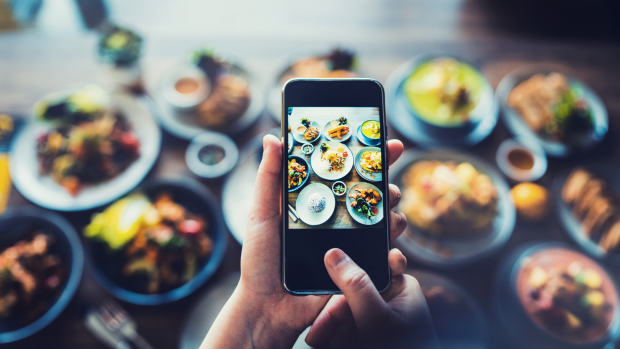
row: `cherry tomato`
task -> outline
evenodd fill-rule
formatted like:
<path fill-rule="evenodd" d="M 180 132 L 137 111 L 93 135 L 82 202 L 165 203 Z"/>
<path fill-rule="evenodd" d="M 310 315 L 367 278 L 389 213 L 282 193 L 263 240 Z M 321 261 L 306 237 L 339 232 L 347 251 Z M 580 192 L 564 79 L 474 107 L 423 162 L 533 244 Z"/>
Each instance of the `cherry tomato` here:
<path fill-rule="evenodd" d="M 202 228 L 202 224 L 199 222 L 195 220 L 186 220 L 180 223 L 178 227 L 181 232 L 187 234 L 194 234 L 199 232 Z"/>
<path fill-rule="evenodd" d="M 344 151 L 346 152 L 343 152 L 343 156 L 346 157 L 348 157 L 348 152 Z"/>

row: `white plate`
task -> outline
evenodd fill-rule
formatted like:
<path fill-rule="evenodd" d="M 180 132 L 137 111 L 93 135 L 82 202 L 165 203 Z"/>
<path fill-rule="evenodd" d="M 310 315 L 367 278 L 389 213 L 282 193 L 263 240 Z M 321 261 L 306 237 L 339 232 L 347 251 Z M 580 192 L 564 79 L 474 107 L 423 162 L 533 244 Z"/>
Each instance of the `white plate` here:
<path fill-rule="evenodd" d="M 289 133 L 287 134 L 288 144 L 288 153 L 289 155 L 292 151 L 293 147 L 293 138 L 291 133 Z"/>
<path fill-rule="evenodd" d="M 306 186 L 300 193 L 296 202 L 296 210 L 301 220 L 308 225 L 319 225 L 326 222 L 332 215 L 335 209 L 335 204 L 336 204 L 334 195 L 329 187 L 321 183 L 313 183 Z M 326 198 L 326 205 L 323 211 L 317 213 L 310 211 L 307 207 L 307 201 L 310 195 L 316 193 L 320 193 Z"/>
<path fill-rule="evenodd" d="M 349 132 L 343 136 L 342 135 L 342 140 L 341 140 L 337 138 L 331 138 L 328 133 L 328 131 L 331 126 L 331 121 L 325 125 L 325 126 L 323 130 L 324 137 L 329 141 L 342 142 L 347 141 L 351 136 L 353 132 L 353 129 L 349 122 L 346 126 L 350 127 L 349 128 Z"/>
<path fill-rule="evenodd" d="M 344 147 L 345 151 L 347 151 L 348 155 L 345 159 L 345 167 L 342 172 L 330 172 L 326 169 L 329 167 L 329 162 L 321 160 L 321 154 L 320 145 L 317 145 L 311 157 L 311 166 L 314 173 L 321 178 L 327 180 L 338 180 L 346 176 L 350 172 L 353 167 L 354 163 L 354 158 L 350 149 L 345 145 L 341 143 L 337 142 L 326 142 L 331 148 Z"/>
<path fill-rule="evenodd" d="M 237 134 L 245 130 L 254 123 L 264 110 L 263 88 L 249 72 L 237 65 L 233 65 L 233 70 L 241 76 L 245 76 L 249 82 L 250 96 L 250 103 L 245 113 L 238 119 L 220 128 L 208 128 L 202 125 L 194 112 L 183 112 L 173 106 L 164 98 L 165 80 L 160 81 L 158 86 L 153 93 L 153 98 L 160 110 L 158 121 L 165 130 L 176 137 L 187 140 L 190 140 L 202 133 L 209 131 L 216 131 L 231 135 Z M 171 69 L 179 69 L 175 67 Z"/>
<path fill-rule="evenodd" d="M 382 172 L 372 173 L 374 177 L 371 177 L 371 173 L 365 170 L 361 166 L 361 158 L 364 153 L 371 151 L 373 151 L 381 153 L 381 149 L 378 147 L 364 147 L 356 154 L 355 159 L 355 168 L 359 175 L 366 180 L 374 182 L 378 182 L 382 181 Z"/>
<path fill-rule="evenodd" d="M 306 140 L 303 136 L 304 135 L 300 134 L 296 131 L 297 127 L 301 125 L 301 123 L 296 124 L 295 126 L 291 128 L 291 133 L 296 141 L 303 144 L 304 143 L 313 143 L 320 139 L 322 130 L 321 131 L 321 127 L 316 121 L 312 121 L 311 123 L 311 127 L 315 127 L 319 130 L 319 134 L 318 135 L 314 140 L 310 141 Z"/>
<path fill-rule="evenodd" d="M 147 108 L 140 105 L 141 101 L 127 95 L 113 94 L 111 98 L 111 104 L 121 110 L 131 124 L 133 130 L 140 141 L 140 157 L 119 175 L 105 182 L 95 185 L 85 187 L 76 197 L 70 195 L 67 191 L 48 176 L 39 174 L 39 162 L 37 158 L 36 140 L 41 135 L 48 132 L 51 128 L 50 124 L 34 120 L 31 107 L 25 117 L 29 121 L 15 139 L 11 155 L 11 176 L 15 186 L 21 194 L 34 203 L 45 208 L 61 211 L 77 211 L 91 209 L 108 203 L 122 196 L 139 184 L 151 169 L 159 154 L 161 142 L 161 131 Z M 73 86 L 65 90 L 49 95 L 43 99 L 51 99 L 64 98 L 82 88 Z"/>
<path fill-rule="evenodd" d="M 383 208 L 383 204 L 386 199 L 384 194 L 380 189 L 373 185 L 369 183 L 364 182 L 360 182 L 350 187 L 346 194 L 346 202 L 347 210 L 354 220 L 361 224 L 366 225 L 373 225 L 381 221 L 384 217 Z M 382 196 L 382 200 L 378 202 L 376 206 L 378 210 L 377 215 L 369 219 L 355 211 L 351 206 L 353 199 L 349 197 L 350 193 L 354 193 L 356 188 L 361 189 L 374 189 L 378 191 Z"/>

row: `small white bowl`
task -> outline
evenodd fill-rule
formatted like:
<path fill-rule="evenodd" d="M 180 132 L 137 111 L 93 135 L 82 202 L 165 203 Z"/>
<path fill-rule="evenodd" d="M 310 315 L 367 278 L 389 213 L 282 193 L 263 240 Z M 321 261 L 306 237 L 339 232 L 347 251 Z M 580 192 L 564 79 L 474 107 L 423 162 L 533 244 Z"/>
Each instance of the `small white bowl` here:
<path fill-rule="evenodd" d="M 337 196 L 342 196 L 346 194 L 347 190 L 347 186 L 344 182 L 340 181 L 337 181 L 332 184 L 332 192 Z M 344 186 L 344 192 L 340 193 L 337 193 L 334 188 L 338 184 Z"/>
<path fill-rule="evenodd" d="M 190 143 L 186 151 L 186 162 L 190 170 L 195 174 L 201 177 L 208 178 L 215 178 L 223 176 L 233 169 L 237 163 L 239 156 L 238 148 L 231 138 L 223 134 L 215 132 L 205 132 L 195 137 Z M 204 163 L 202 152 L 210 147 L 219 148 L 223 153 L 223 157 L 219 162 L 212 164 Z"/>
<path fill-rule="evenodd" d="M 547 160 L 545 151 L 536 140 L 528 137 L 516 137 L 514 138 L 505 140 L 498 148 L 496 155 L 496 159 L 498 166 L 503 173 L 510 178 L 518 182 L 530 181 L 534 181 L 543 176 L 547 168 Z M 525 150 L 533 156 L 533 164 L 532 168 L 527 170 L 516 167 L 510 162 L 508 157 L 510 152 L 518 149 Z"/>
<path fill-rule="evenodd" d="M 296 132 L 298 134 L 303 136 L 307 129 L 308 128 L 302 125 L 297 125 L 294 130 L 294 132 Z M 302 127 L 303 127 L 303 131 L 300 132 L 298 129 L 298 128 Z"/>
<path fill-rule="evenodd" d="M 211 85 L 205 73 L 197 67 L 193 65 L 188 64 L 186 65 L 181 65 L 171 70 L 164 76 L 162 84 L 162 94 L 166 101 L 176 108 L 184 110 L 194 108 L 206 99 L 209 95 L 211 91 Z M 196 81 L 198 85 L 196 89 L 189 93 L 182 93 L 177 90 L 177 83 L 183 79 L 191 79 Z"/>
<path fill-rule="evenodd" d="M 310 143 L 303 143 L 301 146 L 301 152 L 306 155 L 308 155 L 312 154 L 313 150 L 314 150 L 314 146 Z M 309 145 L 309 151 L 305 151 L 304 148 L 304 147 L 308 147 Z"/>

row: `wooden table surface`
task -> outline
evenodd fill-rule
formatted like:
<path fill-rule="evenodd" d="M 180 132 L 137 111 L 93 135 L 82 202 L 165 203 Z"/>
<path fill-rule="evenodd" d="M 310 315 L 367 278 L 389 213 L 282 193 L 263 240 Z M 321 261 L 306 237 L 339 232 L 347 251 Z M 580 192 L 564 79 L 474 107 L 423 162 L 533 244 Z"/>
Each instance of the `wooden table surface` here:
<path fill-rule="evenodd" d="M 192 49 L 208 46 L 237 57 L 266 85 L 274 81 L 280 57 L 299 47 L 340 44 L 358 52 L 363 73 L 384 83 L 393 70 L 415 55 L 426 52 L 443 52 L 457 55 L 479 66 L 494 86 L 513 69 L 532 63 L 550 63 L 567 68 L 598 92 L 609 110 L 610 130 L 604 141 L 589 154 L 568 159 L 550 159 L 548 172 L 537 182 L 549 188 L 556 173 L 565 166 L 573 166 L 587 160 L 620 161 L 619 137 L 620 133 L 620 36 L 616 25 L 619 15 L 615 2 L 602 0 L 585 1 L 529 0 L 516 2 L 484 0 L 362 0 L 298 2 L 237 0 L 233 1 L 194 1 L 113 0 L 108 3 L 111 17 L 114 21 L 134 27 L 146 36 L 146 52 L 143 60 L 146 85 L 152 87 L 168 68 L 186 59 Z M 0 34 L 0 111 L 19 115 L 43 95 L 79 81 L 91 81 L 103 84 L 110 84 L 107 72 L 95 59 L 96 35 L 83 30 L 70 1 L 46 1 L 36 28 Z M 463 287 L 483 309 L 492 325 L 491 288 L 495 268 L 504 256 L 525 243 L 535 241 L 571 241 L 554 216 L 550 215 L 545 221 L 535 224 L 518 221 L 509 243 L 495 255 L 478 264 L 466 268 L 441 272 Z M 185 315 L 200 294 L 228 275 L 239 270 L 241 246 L 231 237 L 223 263 L 212 279 L 192 296 L 172 304 L 156 307 L 124 305 L 137 319 L 140 332 L 158 348 L 175 348 Z M 58 321 L 31 338 L 6 346 L 10 348 L 105 348 L 83 329 L 82 311 L 86 304 L 99 302 L 107 296 L 94 280 L 87 266 L 77 295 Z M 164 133 L 161 156 L 148 177 L 171 173 L 191 175 L 182 159 L 187 143 Z M 511 136 L 501 121 L 489 137 L 477 145 L 465 150 L 477 154 L 492 163 L 499 143 Z M 252 136 L 278 125 L 266 114 L 248 130 L 233 138 L 242 147 Z M 62 213 L 80 231 L 92 212 Z M 29 204 L 15 189 L 10 198 L 10 206 Z M 223 180 L 201 180 L 219 196 Z M 493 347 L 505 347 L 499 331 L 492 330 Z M 389 127 L 389 138 L 401 138 L 397 129 Z M 620 281 L 620 268 L 610 267 L 612 274 Z M 410 266 L 421 269 L 432 269 L 411 261 Z M 416 145 L 403 140 L 407 149 Z"/>

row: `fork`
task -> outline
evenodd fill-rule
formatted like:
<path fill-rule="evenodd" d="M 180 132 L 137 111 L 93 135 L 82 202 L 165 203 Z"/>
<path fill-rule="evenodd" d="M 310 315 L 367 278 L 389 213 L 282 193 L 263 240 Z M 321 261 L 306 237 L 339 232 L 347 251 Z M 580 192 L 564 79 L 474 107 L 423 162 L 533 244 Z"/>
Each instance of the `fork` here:
<path fill-rule="evenodd" d="M 95 309 L 98 317 L 105 325 L 108 330 L 113 333 L 119 333 L 129 340 L 140 349 L 154 349 L 137 331 L 136 321 L 123 309 L 115 302 L 111 300 L 108 300 L 103 302 L 100 306 Z"/>

